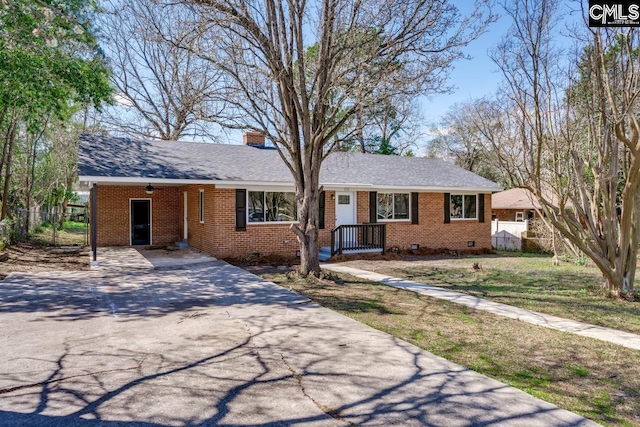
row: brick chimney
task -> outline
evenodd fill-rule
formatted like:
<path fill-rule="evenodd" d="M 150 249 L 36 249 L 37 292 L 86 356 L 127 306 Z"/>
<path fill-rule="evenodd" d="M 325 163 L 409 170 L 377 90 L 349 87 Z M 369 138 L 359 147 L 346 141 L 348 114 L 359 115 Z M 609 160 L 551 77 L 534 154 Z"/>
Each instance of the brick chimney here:
<path fill-rule="evenodd" d="M 264 147 L 265 143 L 265 136 L 261 132 L 253 131 L 248 131 L 243 134 L 243 144 L 246 145 L 256 147 Z"/>

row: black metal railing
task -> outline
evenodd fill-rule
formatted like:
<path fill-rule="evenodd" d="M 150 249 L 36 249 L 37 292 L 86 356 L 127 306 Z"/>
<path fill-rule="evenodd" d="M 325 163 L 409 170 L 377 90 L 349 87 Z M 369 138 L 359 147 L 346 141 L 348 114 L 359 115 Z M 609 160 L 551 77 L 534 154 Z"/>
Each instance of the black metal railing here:
<path fill-rule="evenodd" d="M 382 254 L 385 254 L 386 231 L 385 224 L 368 223 L 366 224 L 357 224 L 341 225 L 331 230 L 331 256 L 343 254 L 346 251 L 358 251 L 381 250 Z"/>

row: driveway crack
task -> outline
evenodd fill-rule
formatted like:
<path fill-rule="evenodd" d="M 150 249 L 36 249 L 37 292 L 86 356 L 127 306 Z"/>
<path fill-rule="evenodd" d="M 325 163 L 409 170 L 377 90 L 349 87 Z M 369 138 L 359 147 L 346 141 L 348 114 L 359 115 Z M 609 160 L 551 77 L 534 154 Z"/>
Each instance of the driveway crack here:
<path fill-rule="evenodd" d="M 304 386 L 302 380 L 303 376 L 299 373 L 288 363 L 283 354 L 281 354 L 281 358 L 283 362 L 287 368 L 291 373 L 297 382 L 303 395 L 307 398 L 320 410 L 334 419 L 345 423 L 351 426 L 358 426 L 354 423 L 345 419 L 342 415 L 338 409 L 333 409 L 327 406 L 322 404 L 309 395 Z"/>
<path fill-rule="evenodd" d="M 42 386 L 72 379 L 103 374 L 128 371 L 137 370 L 141 369 L 145 359 L 142 359 L 138 365 L 134 367 L 126 368 L 115 369 L 93 372 L 85 374 L 81 374 L 49 380 L 37 383 L 28 384 L 16 386 L 4 389 L 0 389 L 0 394 L 4 394 L 24 389 Z"/>

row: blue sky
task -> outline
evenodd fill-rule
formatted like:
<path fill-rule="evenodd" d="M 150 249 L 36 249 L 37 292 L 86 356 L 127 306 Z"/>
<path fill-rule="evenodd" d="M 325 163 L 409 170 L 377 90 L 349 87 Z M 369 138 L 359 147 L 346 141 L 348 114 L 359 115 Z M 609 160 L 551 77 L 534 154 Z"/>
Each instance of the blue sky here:
<path fill-rule="evenodd" d="M 436 124 L 442 116 L 448 112 L 452 105 L 478 98 L 494 93 L 502 77 L 496 65 L 489 57 L 489 52 L 495 48 L 509 28 L 510 20 L 503 15 L 497 22 L 493 23 L 481 37 L 468 45 L 463 51 L 472 58 L 468 60 L 461 60 L 455 63 L 454 68 L 450 73 L 449 82 L 455 87 L 453 92 L 449 94 L 435 95 L 424 100 L 422 104 L 423 108 L 423 114 L 426 124 Z M 466 7 L 458 6 L 464 14 Z M 495 10 L 500 13 L 499 7 Z"/>
<path fill-rule="evenodd" d="M 500 6 L 496 5 L 495 12 L 501 16 L 495 23 L 491 24 L 486 32 L 476 40 L 470 43 L 463 51 L 472 58 L 468 60 L 461 60 L 455 63 L 449 81 L 455 88 L 453 92 L 449 94 L 437 95 L 427 98 L 422 102 L 424 122 L 427 132 L 431 125 L 437 125 L 441 117 L 448 112 L 454 104 L 468 101 L 495 93 L 502 78 L 497 66 L 489 57 L 489 52 L 496 48 L 511 26 L 511 18 L 507 16 Z M 575 30 L 574 26 L 580 27 L 584 24 L 581 7 L 585 4 L 579 0 L 560 3 L 558 15 L 563 20 L 557 23 L 555 38 L 555 44 L 563 48 L 571 49 L 574 40 L 570 36 Z M 473 4 L 472 0 L 460 0 L 455 2 L 462 14 L 469 13 Z M 422 141 L 418 141 L 418 145 L 422 146 L 431 137 L 427 136 Z"/>

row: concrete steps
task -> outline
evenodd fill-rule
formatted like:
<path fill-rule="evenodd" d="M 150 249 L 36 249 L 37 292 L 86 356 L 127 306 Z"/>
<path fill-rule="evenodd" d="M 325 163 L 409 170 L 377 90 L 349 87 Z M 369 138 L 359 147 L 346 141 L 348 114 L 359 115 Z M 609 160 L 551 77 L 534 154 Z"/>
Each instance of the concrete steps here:
<path fill-rule="evenodd" d="M 326 247 L 322 247 L 318 255 L 319 260 L 322 262 L 326 261 L 331 258 L 331 248 L 328 246 L 324 246 Z"/>
<path fill-rule="evenodd" d="M 357 254 L 376 253 L 380 253 L 383 251 L 380 249 L 359 249 L 355 250 L 344 250 L 342 254 Z M 326 261 L 331 258 L 331 250 L 329 246 L 325 246 L 321 248 L 321 249 L 318 255 L 319 260 L 322 262 Z"/>

